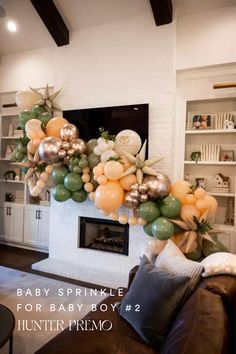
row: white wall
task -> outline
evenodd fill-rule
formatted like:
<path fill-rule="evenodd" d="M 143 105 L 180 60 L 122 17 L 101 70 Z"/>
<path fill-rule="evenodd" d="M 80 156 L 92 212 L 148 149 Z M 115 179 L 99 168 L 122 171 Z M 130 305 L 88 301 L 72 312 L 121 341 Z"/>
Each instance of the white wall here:
<path fill-rule="evenodd" d="M 227 63 L 236 62 L 236 48 L 235 44 L 236 32 L 236 5 L 234 6 L 226 6 L 226 7 L 214 10 L 181 17 L 178 18 L 177 25 L 177 40 L 176 63 L 176 67 L 178 70 L 204 66 L 214 65 Z"/>
<path fill-rule="evenodd" d="M 122 21 L 110 23 L 102 26 L 85 29 L 73 33 L 70 46 L 58 48 L 48 48 L 2 57 L 2 63 L 0 67 L 0 91 L 10 91 L 20 89 L 28 86 L 39 87 L 48 83 L 56 88 L 63 87 L 60 104 L 63 109 L 144 103 L 150 103 L 150 154 L 163 153 L 166 157 L 160 164 L 160 169 L 171 175 L 172 171 L 172 141 L 174 129 L 173 125 L 175 108 L 175 86 L 174 53 L 175 24 L 156 28 L 151 11 L 138 16 L 129 18 Z"/>

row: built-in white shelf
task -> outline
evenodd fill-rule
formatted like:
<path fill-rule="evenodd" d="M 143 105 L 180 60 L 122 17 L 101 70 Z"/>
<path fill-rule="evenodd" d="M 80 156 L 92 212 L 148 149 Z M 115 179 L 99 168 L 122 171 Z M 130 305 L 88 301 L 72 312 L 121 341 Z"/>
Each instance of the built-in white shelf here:
<path fill-rule="evenodd" d="M 218 129 L 209 129 L 203 130 L 204 129 L 200 130 L 186 130 L 185 133 L 188 134 L 194 135 L 209 134 L 236 134 L 236 129 L 232 130 Z"/>
<path fill-rule="evenodd" d="M 216 193 L 207 191 L 209 192 L 207 193 L 213 196 L 226 197 L 235 197 L 235 193 Z"/>
<path fill-rule="evenodd" d="M 226 232 L 227 231 L 231 231 L 235 232 L 235 227 L 231 225 L 219 224 L 215 224 L 214 227 L 216 229 L 221 229 L 221 230 Z"/>
<path fill-rule="evenodd" d="M 1 138 L 1 139 L 8 140 L 18 139 L 23 136 L 4 136 L 2 137 Z"/>
<path fill-rule="evenodd" d="M 18 180 L 20 181 L 16 180 L 14 180 L 6 179 L 8 180 L 4 179 L 0 179 L 1 184 L 2 182 L 7 183 L 19 183 L 24 184 L 25 182 L 26 181 Z"/>
<path fill-rule="evenodd" d="M 185 159 L 184 164 L 187 165 L 219 165 L 228 166 L 233 165 L 231 166 L 236 166 L 236 161 L 200 161 L 196 163 L 195 161 L 186 161 Z"/>

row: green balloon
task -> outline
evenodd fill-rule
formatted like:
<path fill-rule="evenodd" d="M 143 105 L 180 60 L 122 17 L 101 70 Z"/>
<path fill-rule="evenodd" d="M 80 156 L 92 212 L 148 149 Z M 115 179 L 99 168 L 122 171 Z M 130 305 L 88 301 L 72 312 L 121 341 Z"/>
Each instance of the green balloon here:
<path fill-rule="evenodd" d="M 70 172 L 74 172 L 74 166 L 70 164 L 69 164 L 68 168 Z"/>
<path fill-rule="evenodd" d="M 87 197 L 87 194 L 85 190 L 83 189 L 80 190 L 72 193 L 72 199 L 76 202 L 81 203 L 85 201 Z"/>
<path fill-rule="evenodd" d="M 88 158 L 88 162 L 90 169 L 92 169 L 100 163 L 100 157 L 96 155 L 93 153 L 89 155 Z"/>
<path fill-rule="evenodd" d="M 74 192 L 80 190 L 82 188 L 83 184 L 82 180 L 80 175 L 74 172 L 71 172 L 67 174 L 64 180 L 64 185 L 69 191 Z"/>
<path fill-rule="evenodd" d="M 20 152 L 17 150 L 15 154 L 15 158 L 17 162 L 20 162 L 24 159 L 25 155 L 24 153 Z"/>
<path fill-rule="evenodd" d="M 16 162 L 17 161 L 16 158 L 16 153 L 18 152 L 16 148 L 15 148 L 11 154 L 10 153 L 9 159 L 12 161 Z"/>
<path fill-rule="evenodd" d="M 32 111 L 36 116 L 37 117 L 45 112 L 47 112 L 47 111 L 44 106 L 36 105 L 34 107 L 33 105 Z"/>
<path fill-rule="evenodd" d="M 22 153 L 27 154 L 27 147 L 23 145 L 24 144 L 20 141 L 17 145 L 17 150 Z"/>
<path fill-rule="evenodd" d="M 180 202 L 176 197 L 172 196 L 166 196 L 161 202 L 160 208 L 161 214 L 165 217 L 170 218 L 174 218 L 178 216 L 180 212 L 181 207 L 181 203 Z"/>
<path fill-rule="evenodd" d="M 63 202 L 67 200 L 71 197 L 71 193 L 68 189 L 67 190 L 63 184 L 59 184 L 53 189 L 52 193 L 55 200 L 59 202 Z"/>
<path fill-rule="evenodd" d="M 88 166 L 88 160 L 83 158 L 83 160 L 82 158 L 79 162 L 79 167 L 83 168 L 82 169 Z"/>
<path fill-rule="evenodd" d="M 201 261 L 204 256 L 201 249 L 199 248 L 201 247 L 197 248 L 194 252 L 188 253 L 186 253 L 184 254 L 187 259 L 195 261 Z"/>
<path fill-rule="evenodd" d="M 90 181 L 93 185 L 94 187 L 94 189 L 95 191 L 98 186 L 99 185 L 97 181 L 94 180 L 94 176 L 93 171 L 90 171 L 89 176 L 90 174 Z"/>
<path fill-rule="evenodd" d="M 21 167 L 21 171 L 25 174 L 27 173 L 28 169 L 27 167 Z M 28 162 L 29 161 L 27 156 L 26 155 L 22 161 L 24 162 Z"/>
<path fill-rule="evenodd" d="M 82 168 L 79 166 L 77 165 L 73 167 L 73 172 L 78 173 L 78 174 L 82 173 Z"/>
<path fill-rule="evenodd" d="M 211 242 L 205 239 L 203 239 L 202 244 L 202 250 L 205 257 L 209 256 L 211 254 L 218 252 L 229 252 L 229 251 L 216 237 L 214 240 L 215 243 L 214 244 Z"/>
<path fill-rule="evenodd" d="M 28 121 L 32 119 L 36 119 L 36 114 L 29 110 L 25 110 L 23 111 L 19 114 L 19 122 L 20 126 L 24 131 L 25 129 L 25 125 L 27 122 Z"/>
<path fill-rule="evenodd" d="M 154 236 L 160 240 L 166 240 L 170 238 L 174 233 L 174 228 L 173 223 L 168 220 L 167 218 L 163 217 L 158 217 L 152 224 L 152 230 L 153 236 Z"/>
<path fill-rule="evenodd" d="M 152 201 L 148 201 L 148 202 L 140 204 L 139 209 L 139 213 L 141 218 L 142 218 L 148 222 L 152 222 L 152 221 L 160 216 L 160 211 L 156 203 Z"/>
<path fill-rule="evenodd" d="M 79 164 L 80 160 L 78 157 L 74 157 L 70 159 L 70 165 L 74 166 L 73 167 Z"/>
<path fill-rule="evenodd" d="M 94 148 L 98 145 L 97 140 L 98 139 L 92 139 L 88 141 L 86 145 L 87 145 L 87 151 L 88 155 L 92 154 L 94 152 Z"/>
<path fill-rule="evenodd" d="M 143 229 L 144 231 L 148 236 L 152 236 L 153 238 L 152 227 L 152 223 L 147 223 L 147 224 L 143 226 Z"/>
<path fill-rule="evenodd" d="M 46 125 L 48 122 L 52 117 L 50 113 L 49 112 L 46 112 L 42 113 L 38 115 L 38 119 L 46 126 Z"/>
<path fill-rule="evenodd" d="M 52 178 L 54 182 L 54 183 L 58 184 L 62 184 L 64 183 L 64 179 L 67 174 L 69 173 L 67 168 L 65 167 L 57 167 L 53 169 L 52 174 Z"/>

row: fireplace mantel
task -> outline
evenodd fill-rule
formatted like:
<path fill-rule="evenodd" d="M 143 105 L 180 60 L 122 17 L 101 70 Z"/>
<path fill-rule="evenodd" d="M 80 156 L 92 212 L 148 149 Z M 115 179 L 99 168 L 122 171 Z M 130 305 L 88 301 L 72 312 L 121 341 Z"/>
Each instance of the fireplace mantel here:
<path fill-rule="evenodd" d="M 140 262 L 140 257 L 143 253 L 146 247 L 147 237 L 144 233 L 141 226 L 131 226 L 129 229 L 129 256 L 106 252 L 106 257 L 101 257 L 101 251 L 89 249 L 79 248 L 78 244 L 80 228 L 78 220 L 80 216 L 103 219 L 109 219 L 100 211 L 96 209 L 93 203 L 88 200 L 81 204 L 76 203 L 71 199 L 63 203 L 59 203 L 52 199 L 50 210 L 50 225 L 49 248 L 49 258 L 33 265 L 33 269 L 56 274 L 83 281 L 111 287 L 115 288 L 119 286 L 127 286 L 128 272 L 132 267 Z"/>

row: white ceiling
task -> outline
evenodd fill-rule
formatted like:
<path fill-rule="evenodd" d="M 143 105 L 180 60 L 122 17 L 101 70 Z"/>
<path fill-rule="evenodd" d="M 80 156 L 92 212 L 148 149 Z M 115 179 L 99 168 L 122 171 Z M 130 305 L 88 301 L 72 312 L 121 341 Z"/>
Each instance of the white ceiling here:
<path fill-rule="evenodd" d="M 56 45 L 35 10 L 30 0 L 0 0 L 0 6 L 4 7 L 6 11 L 6 18 L 0 18 L 0 55 L 10 54 L 27 50 Z M 97 26 L 135 16 L 138 16 L 146 12 L 151 12 L 151 9 L 149 0 L 54 0 L 54 1 L 70 30 L 80 30 L 84 28 Z M 225 6 L 230 6 L 236 4 L 236 0 L 173 0 L 177 11 L 178 16 L 182 16 L 198 12 L 211 10 Z M 6 28 L 6 22 L 10 19 L 14 20 L 18 26 L 18 31 L 14 33 L 9 32 Z"/>

